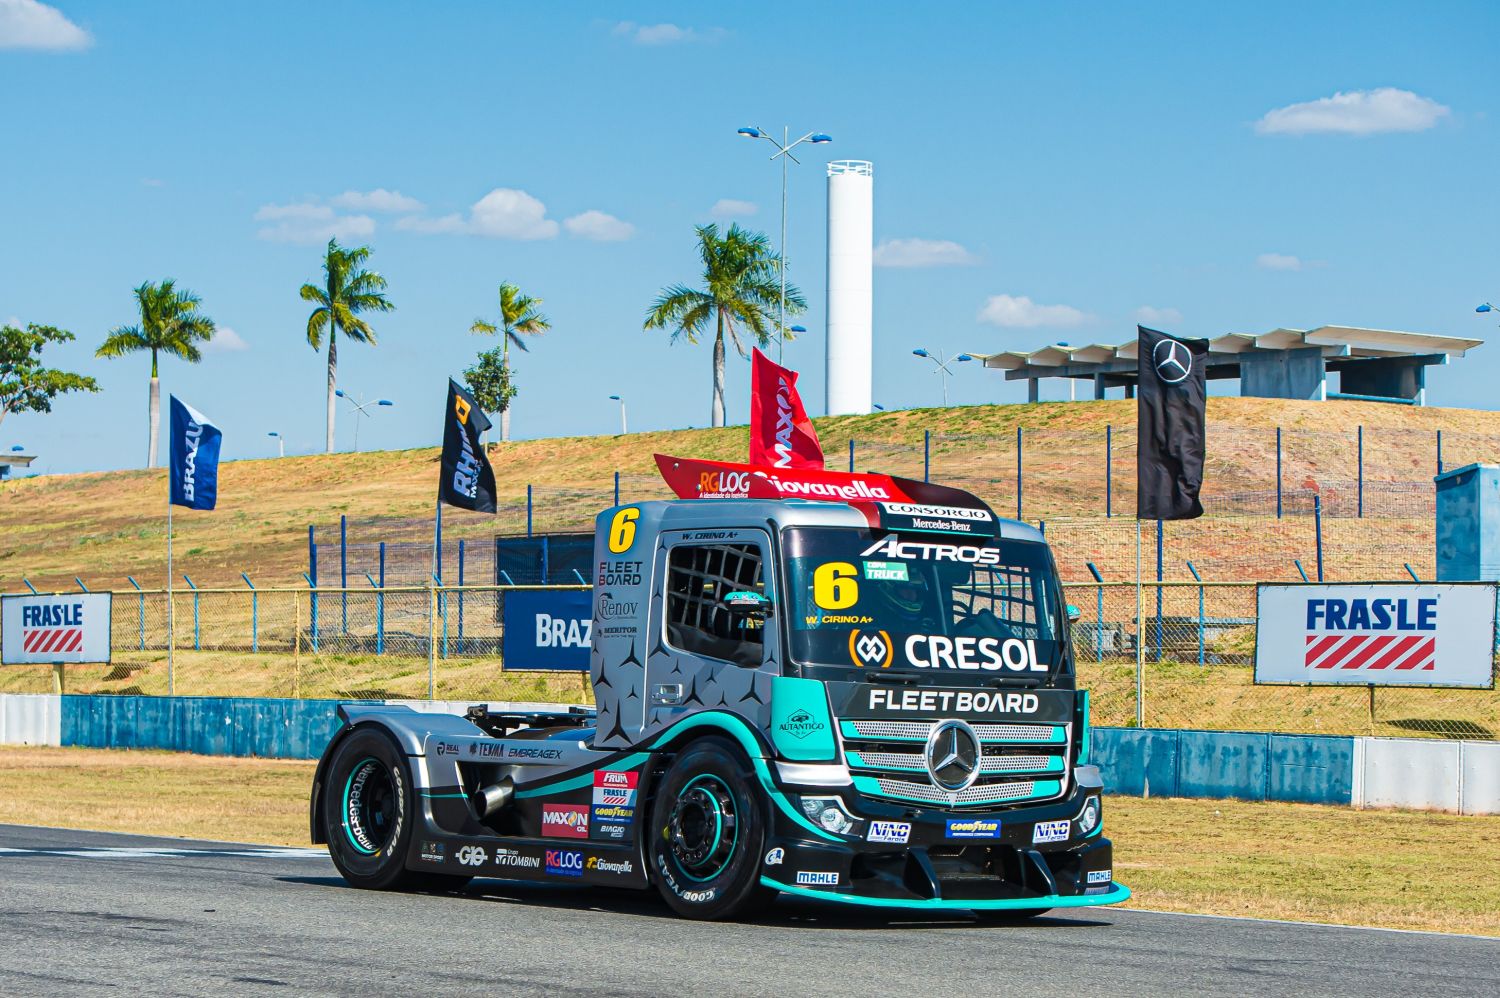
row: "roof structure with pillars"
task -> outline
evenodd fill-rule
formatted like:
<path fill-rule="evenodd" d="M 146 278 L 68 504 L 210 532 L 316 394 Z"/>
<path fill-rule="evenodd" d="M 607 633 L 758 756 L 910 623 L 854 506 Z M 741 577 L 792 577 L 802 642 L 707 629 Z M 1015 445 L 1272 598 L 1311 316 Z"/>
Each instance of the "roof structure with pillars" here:
<path fill-rule="evenodd" d="M 1240 379 L 1242 396 L 1315 400 L 1338 398 L 1381 401 L 1420 405 L 1425 403 L 1425 369 L 1464 355 L 1484 341 L 1433 334 L 1339 326 L 1324 326 L 1309 330 L 1279 328 L 1263 334 L 1231 333 L 1209 339 L 1208 379 Z M 1029 401 L 1038 401 L 1040 380 L 1047 377 L 1092 380 L 1095 398 L 1105 398 L 1108 388 L 1124 388 L 1126 397 L 1133 396 L 1138 377 L 1137 339 L 1119 345 L 1097 344 L 1074 346 L 1062 342 L 1028 352 L 970 353 L 984 367 L 1004 371 L 1007 380 L 1027 380 Z M 1328 392 L 1327 375 L 1332 370 L 1340 375 L 1340 392 Z"/>

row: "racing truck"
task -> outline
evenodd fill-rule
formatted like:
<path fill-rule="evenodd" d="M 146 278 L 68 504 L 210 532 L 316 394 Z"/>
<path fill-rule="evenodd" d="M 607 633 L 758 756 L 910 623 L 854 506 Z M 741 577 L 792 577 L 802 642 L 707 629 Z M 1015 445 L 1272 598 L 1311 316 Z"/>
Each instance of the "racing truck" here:
<path fill-rule="evenodd" d="M 457 704 L 449 714 L 396 705 L 340 704 L 341 726 L 319 760 L 311 795 L 311 831 L 349 884 L 366 889 L 457 890 L 474 877 L 658 891 L 675 914 L 694 919 L 743 918 L 782 894 L 841 904 L 1026 918 L 1052 909 L 1116 903 L 1131 892 L 1113 879 L 1111 842 L 1102 835 L 1102 773 L 1091 760 L 1088 693 L 1076 688 L 1071 620 L 1048 544 L 1034 527 L 1003 518 L 963 490 L 883 475 L 769 468 L 656 456 L 677 498 L 607 508 L 596 517 L 588 655 L 594 705 Z"/>

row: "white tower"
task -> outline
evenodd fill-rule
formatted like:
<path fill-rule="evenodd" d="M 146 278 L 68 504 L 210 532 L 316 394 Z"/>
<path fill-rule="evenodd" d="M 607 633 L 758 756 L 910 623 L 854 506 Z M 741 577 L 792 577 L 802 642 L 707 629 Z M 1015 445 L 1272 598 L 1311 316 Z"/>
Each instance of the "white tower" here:
<path fill-rule="evenodd" d="M 830 415 L 867 414 L 872 411 L 873 167 L 869 161 L 846 160 L 828 163 L 826 412 Z"/>

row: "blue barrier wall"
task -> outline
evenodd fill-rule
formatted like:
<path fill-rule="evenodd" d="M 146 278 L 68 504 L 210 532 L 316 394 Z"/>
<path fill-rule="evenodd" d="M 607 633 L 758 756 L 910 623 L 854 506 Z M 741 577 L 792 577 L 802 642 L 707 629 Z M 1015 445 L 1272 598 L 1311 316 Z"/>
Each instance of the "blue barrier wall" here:
<path fill-rule="evenodd" d="M 1354 741 L 1353 737 L 1154 729 L 1097 728 L 1094 732 L 1093 760 L 1101 767 L 1107 792 L 1136 795 L 1273 800 L 1349 805 L 1353 799 Z"/>
<path fill-rule="evenodd" d="M 338 701 L 322 700 L 65 695 L 61 697 L 61 745 L 110 748 L 164 749 L 205 754 L 307 759 L 318 757 L 339 726 L 335 711 Z"/>

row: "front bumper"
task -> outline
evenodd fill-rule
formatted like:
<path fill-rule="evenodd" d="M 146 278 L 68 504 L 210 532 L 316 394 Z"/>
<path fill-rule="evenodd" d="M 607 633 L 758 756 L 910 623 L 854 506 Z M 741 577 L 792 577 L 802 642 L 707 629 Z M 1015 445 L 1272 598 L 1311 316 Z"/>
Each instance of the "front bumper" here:
<path fill-rule="evenodd" d="M 769 877 L 761 877 L 761 885 L 792 895 L 858 906 L 944 911 L 963 910 L 979 911 L 1079 907 L 1114 904 L 1127 900 L 1131 895 L 1130 889 L 1122 884 L 1112 883 L 1108 892 L 1088 895 L 1041 895 L 1029 897 L 957 900 L 937 898 L 923 899 L 885 898 L 788 885 Z"/>

